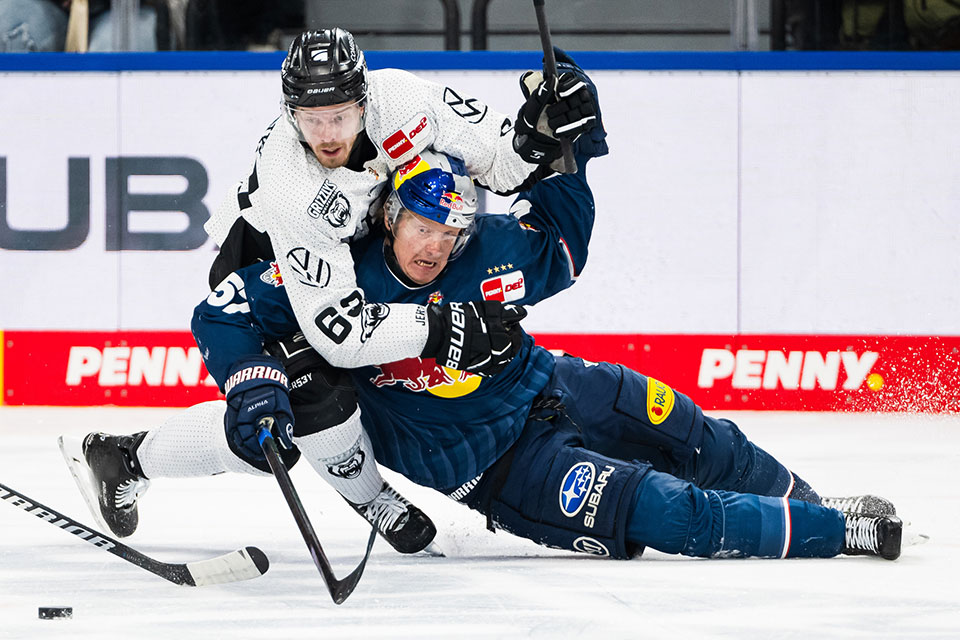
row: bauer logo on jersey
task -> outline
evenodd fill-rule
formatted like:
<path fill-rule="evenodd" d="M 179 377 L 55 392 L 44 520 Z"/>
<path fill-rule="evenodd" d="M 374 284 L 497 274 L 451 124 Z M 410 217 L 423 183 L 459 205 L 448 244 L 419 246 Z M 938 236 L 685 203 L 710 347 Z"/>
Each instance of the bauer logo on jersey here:
<path fill-rule="evenodd" d="M 647 377 L 647 404 L 648 418 L 653 425 L 658 425 L 665 421 L 672 411 L 675 403 L 675 396 L 673 390 L 665 384 L 651 377 Z"/>
<path fill-rule="evenodd" d="M 308 207 L 307 214 L 314 219 L 324 218 L 332 227 L 340 228 L 345 226 L 350 216 L 350 202 L 335 184 L 329 180 L 324 180 L 317 194 Z"/>
<path fill-rule="evenodd" d="M 577 515 L 586 503 L 588 494 L 592 488 L 596 474 L 596 468 L 591 462 L 580 462 L 573 466 L 564 477 L 560 487 L 559 502 L 562 513 L 566 516 L 571 518 Z"/>
<path fill-rule="evenodd" d="M 389 157 L 393 159 L 398 159 L 414 148 L 413 139 L 425 132 L 430 130 L 430 121 L 424 113 L 418 113 L 400 129 L 392 134 L 383 141 L 382 147 Z"/>
<path fill-rule="evenodd" d="M 525 289 L 523 271 L 517 270 L 504 275 L 486 279 L 481 282 L 481 292 L 484 300 L 494 301 L 509 302 L 519 300 L 525 296 Z"/>

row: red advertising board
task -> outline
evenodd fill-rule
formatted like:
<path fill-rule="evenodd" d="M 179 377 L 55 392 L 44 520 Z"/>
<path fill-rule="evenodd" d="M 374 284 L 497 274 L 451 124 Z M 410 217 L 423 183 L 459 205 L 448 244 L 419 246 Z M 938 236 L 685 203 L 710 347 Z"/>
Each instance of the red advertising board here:
<path fill-rule="evenodd" d="M 536 335 L 539 345 L 595 361 L 605 360 L 622 364 L 663 381 L 691 397 L 706 410 L 763 410 L 960 412 L 960 337 L 900 336 L 548 334 Z M 189 332 L 124 331 L 114 332 L 9 331 L 3 334 L 2 373 L 3 403 L 10 405 L 60 405 L 185 406 L 220 397 Z"/>
<path fill-rule="evenodd" d="M 126 331 L 118 332 L 14 331 L 3 332 L 3 403 L 9 405 L 92 406 L 97 405 L 144 406 L 187 406 L 219 397 L 216 384 L 210 379 L 192 335 L 188 332 Z"/>

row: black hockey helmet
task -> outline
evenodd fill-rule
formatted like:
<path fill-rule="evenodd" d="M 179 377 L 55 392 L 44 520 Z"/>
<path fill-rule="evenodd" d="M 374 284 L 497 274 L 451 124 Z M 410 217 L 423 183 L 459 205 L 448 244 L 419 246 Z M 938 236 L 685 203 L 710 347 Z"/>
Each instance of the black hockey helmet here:
<path fill-rule="evenodd" d="M 281 73 L 284 103 L 291 108 L 324 106 L 347 103 L 361 103 L 365 99 L 367 86 L 364 54 L 356 44 L 352 33 L 339 28 L 303 32 L 293 40 L 283 63 Z"/>

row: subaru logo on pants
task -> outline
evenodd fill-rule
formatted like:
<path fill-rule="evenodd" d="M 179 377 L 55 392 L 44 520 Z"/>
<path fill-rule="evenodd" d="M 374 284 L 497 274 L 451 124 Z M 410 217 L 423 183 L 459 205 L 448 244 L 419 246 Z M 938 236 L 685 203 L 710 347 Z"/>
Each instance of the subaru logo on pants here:
<path fill-rule="evenodd" d="M 596 468 L 591 462 L 581 462 L 574 465 L 566 474 L 563 479 L 559 496 L 559 502 L 561 510 L 566 517 L 573 517 L 581 510 L 592 487 L 596 476 Z"/>

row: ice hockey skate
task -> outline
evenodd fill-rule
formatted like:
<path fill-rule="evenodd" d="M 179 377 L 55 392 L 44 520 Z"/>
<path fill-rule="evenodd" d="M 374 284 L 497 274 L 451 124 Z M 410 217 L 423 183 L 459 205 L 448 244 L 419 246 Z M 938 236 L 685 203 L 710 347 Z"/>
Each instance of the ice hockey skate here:
<path fill-rule="evenodd" d="M 862 496 L 839 497 L 821 497 L 822 506 L 839 510 L 845 514 L 866 515 L 889 516 L 896 515 L 896 509 L 892 502 L 882 497 L 871 495 L 860 495 Z"/>
<path fill-rule="evenodd" d="M 897 516 L 877 516 L 846 514 L 845 519 L 846 532 L 842 553 L 846 555 L 876 555 L 888 560 L 895 560 L 900 556 L 903 524 Z"/>
<path fill-rule="evenodd" d="M 139 473 L 133 452 L 144 434 L 117 436 L 94 432 L 87 435 L 83 440 L 61 436 L 58 441 L 63 456 L 90 511 L 99 525 L 110 530 L 117 537 L 128 537 L 134 533 L 138 525 L 137 499 L 148 489 L 149 481 Z"/>
<path fill-rule="evenodd" d="M 379 534 L 399 553 L 409 554 L 425 551 L 433 555 L 443 556 L 442 551 L 433 543 L 437 530 L 428 516 L 402 496 L 385 481 L 380 492 L 370 503 L 359 505 L 348 502 L 356 511 L 377 528 Z"/>

